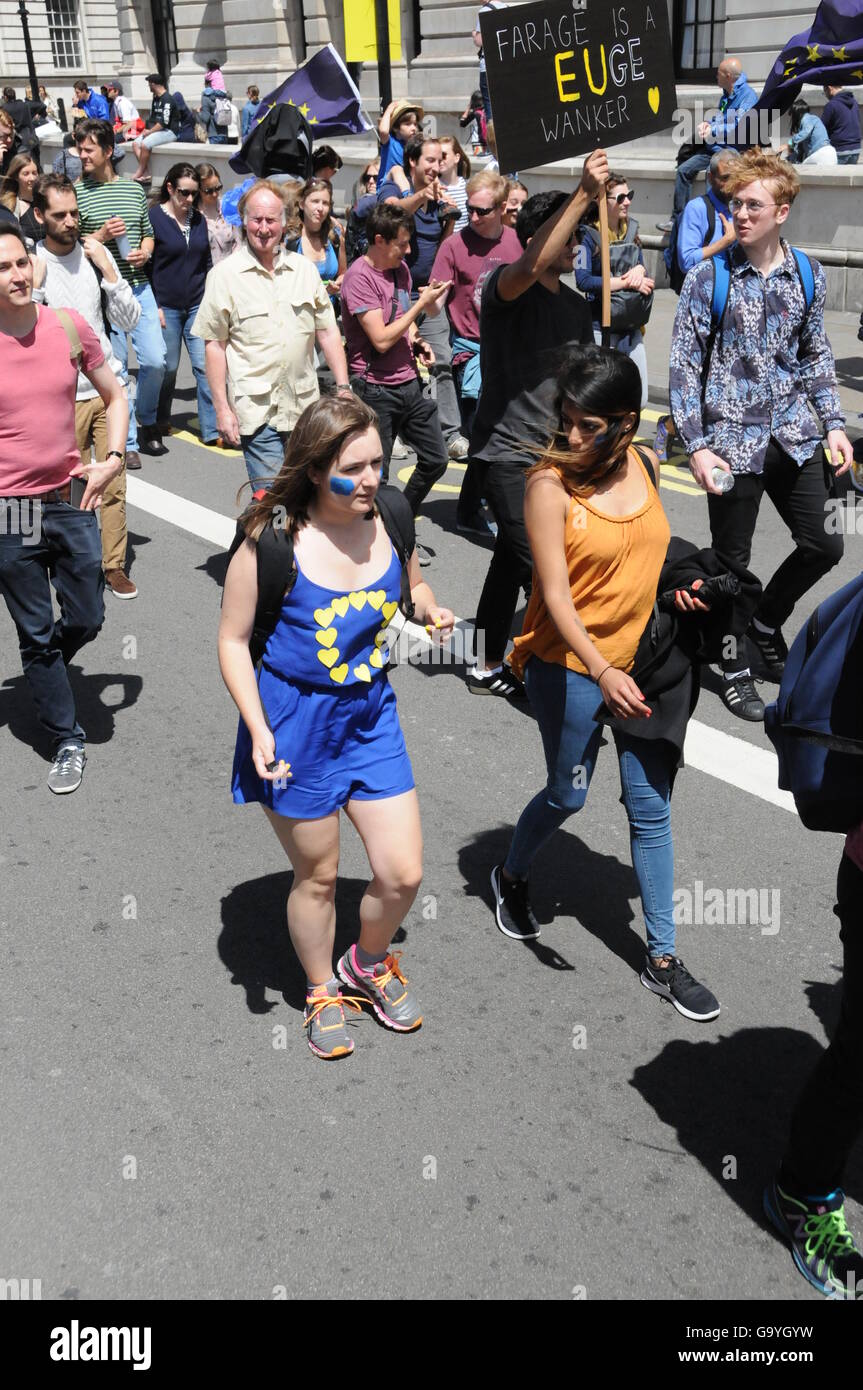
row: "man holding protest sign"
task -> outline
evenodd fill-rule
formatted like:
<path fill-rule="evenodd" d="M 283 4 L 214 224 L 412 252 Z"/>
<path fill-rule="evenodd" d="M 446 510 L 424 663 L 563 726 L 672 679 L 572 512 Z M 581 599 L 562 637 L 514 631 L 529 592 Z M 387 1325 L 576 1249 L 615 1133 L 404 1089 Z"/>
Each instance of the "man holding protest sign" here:
<path fill-rule="evenodd" d="M 532 561 L 524 520 L 525 471 L 540 458 L 555 431 L 555 368 L 558 357 L 573 343 L 593 343 L 591 315 L 585 300 L 561 281 L 561 276 L 572 273 L 577 226 L 590 204 L 603 194 L 609 168 L 605 152 L 598 149 L 586 159 L 579 187 L 571 195 L 555 190 L 530 197 L 517 217 L 516 233 L 524 251 L 516 262 L 496 267 L 484 285 L 480 317 L 480 365 L 483 384 L 471 437 L 471 456 L 482 468 L 482 491 L 499 526 L 494 551 L 477 611 L 476 626 L 485 643 L 485 667 L 475 666 L 467 675 L 471 693 L 510 696 L 521 693 L 521 686 L 502 666 L 520 591 L 530 592 Z"/>

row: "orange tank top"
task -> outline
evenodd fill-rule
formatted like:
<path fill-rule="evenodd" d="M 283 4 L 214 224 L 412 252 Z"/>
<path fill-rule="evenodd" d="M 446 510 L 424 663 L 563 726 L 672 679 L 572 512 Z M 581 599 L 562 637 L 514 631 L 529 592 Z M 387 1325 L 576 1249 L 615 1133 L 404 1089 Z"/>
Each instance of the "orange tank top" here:
<path fill-rule="evenodd" d="M 659 576 L 666 554 L 671 532 L 653 479 L 646 476 L 647 496 L 639 510 L 620 517 L 608 516 L 594 507 L 589 497 L 570 497 L 565 528 L 565 548 L 573 605 L 594 644 L 605 660 L 619 669 L 630 671 L 643 632 L 655 604 Z M 516 638 L 511 660 L 513 671 L 521 678 L 527 661 L 532 654 L 547 662 L 562 664 L 579 673 L 587 674 L 586 667 L 564 642 L 545 605 L 535 568 L 532 591 L 521 635 Z M 636 450 L 630 450 L 647 475 Z"/>

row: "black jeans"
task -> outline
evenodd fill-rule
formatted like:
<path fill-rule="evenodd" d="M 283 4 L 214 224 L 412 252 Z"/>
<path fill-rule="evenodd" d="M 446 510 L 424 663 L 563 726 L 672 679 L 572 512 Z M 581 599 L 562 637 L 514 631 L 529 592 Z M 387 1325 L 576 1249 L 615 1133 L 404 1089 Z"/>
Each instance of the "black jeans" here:
<path fill-rule="evenodd" d="M 504 656 L 521 590 L 528 596 L 531 590 L 532 560 L 524 519 L 524 499 L 526 466 L 500 462 L 480 464 L 480 490 L 488 502 L 498 527 L 492 558 L 477 609 L 476 626 L 485 650 L 487 664 L 494 665 Z"/>
<path fill-rule="evenodd" d="M 483 493 L 482 484 L 482 464 L 468 457 L 465 475 L 463 479 L 457 505 L 457 516 L 459 520 L 470 521 L 481 510 Z M 462 395 L 462 382 L 466 366 L 466 362 L 453 365 L 453 375 L 458 400 L 461 422 L 461 433 L 469 442 L 479 398 Z"/>
<path fill-rule="evenodd" d="M 97 635 L 104 620 L 102 549 L 96 515 L 60 502 L 42 502 L 33 514 L 17 499 L 0 499 L 0 590 L 17 630 L 23 670 L 35 702 L 38 718 L 58 746 L 67 739 L 85 738 L 76 713 L 66 667 L 78 650 Z M 51 591 L 52 580 L 62 616 L 55 623 Z M 15 523 L 27 514 L 28 528 Z"/>
<path fill-rule="evenodd" d="M 863 873 L 847 855 L 843 855 L 838 871 L 837 902 L 834 911 L 840 922 L 840 936 L 844 949 L 844 971 L 839 1022 L 832 1042 L 817 1064 L 800 1094 L 792 1118 L 788 1147 L 782 1163 L 780 1180 L 798 1194 L 825 1195 L 842 1185 L 843 1175 L 851 1148 L 863 1130 Z"/>
<path fill-rule="evenodd" d="M 424 395 L 417 378 L 394 386 L 380 385 L 358 377 L 352 379 L 353 390 L 377 413 L 383 453 L 383 480 L 387 482 L 394 438 L 398 433 L 418 457 L 416 466 L 404 489 L 415 513 L 437 480 L 445 473 L 448 466 L 448 457 L 435 402 Z"/>
<path fill-rule="evenodd" d="M 708 494 L 708 509 L 713 547 L 719 554 L 748 567 L 761 497 L 765 491 L 790 531 L 796 546 L 767 584 L 760 599 L 737 601 L 729 607 L 728 631 L 729 642 L 721 664 L 727 672 L 744 669 L 747 663 L 745 632 L 753 616 L 772 629 L 787 621 L 799 599 L 843 557 L 842 536 L 828 533 L 825 506 L 833 491 L 831 472 L 820 444 L 810 459 L 800 466 L 771 438 L 766 454 L 762 474 L 737 474 L 731 491 L 722 495 Z"/>

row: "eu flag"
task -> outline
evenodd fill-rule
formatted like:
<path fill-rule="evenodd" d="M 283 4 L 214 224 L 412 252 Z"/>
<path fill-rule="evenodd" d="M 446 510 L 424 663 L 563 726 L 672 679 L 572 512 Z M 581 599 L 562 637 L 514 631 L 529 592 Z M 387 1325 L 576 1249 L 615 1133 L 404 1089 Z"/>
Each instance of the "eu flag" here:
<path fill-rule="evenodd" d="M 827 82 L 841 85 L 863 83 L 863 0 L 822 0 L 809 29 L 791 38 L 777 57 L 754 110 L 788 111 L 804 83 L 817 85 Z"/>

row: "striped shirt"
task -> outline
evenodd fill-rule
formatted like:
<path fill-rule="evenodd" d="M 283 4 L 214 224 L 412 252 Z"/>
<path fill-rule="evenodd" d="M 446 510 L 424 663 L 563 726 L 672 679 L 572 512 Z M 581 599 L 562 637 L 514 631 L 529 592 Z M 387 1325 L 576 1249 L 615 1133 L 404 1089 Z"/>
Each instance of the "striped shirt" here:
<path fill-rule="evenodd" d="M 125 223 L 130 249 L 139 249 L 144 238 L 153 237 L 145 193 L 139 183 L 127 178 L 119 178 L 103 183 L 85 177 L 78 180 L 75 185 L 78 201 L 80 230 L 82 235 L 96 233 L 110 217 L 121 217 Z M 124 279 L 134 286 L 147 284 L 145 267 L 133 266 L 121 255 L 115 239 L 110 239 L 105 243 L 111 252 Z"/>
<path fill-rule="evenodd" d="M 469 217 L 466 210 L 467 198 L 466 180 L 459 175 L 455 183 L 449 185 L 441 184 L 442 191 L 445 197 L 459 209 L 459 215 L 454 225 L 453 232 L 459 232 L 469 225 Z"/>

